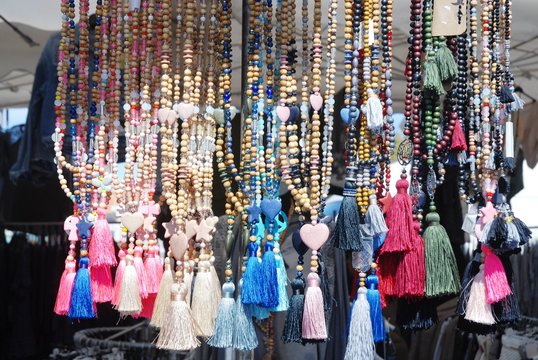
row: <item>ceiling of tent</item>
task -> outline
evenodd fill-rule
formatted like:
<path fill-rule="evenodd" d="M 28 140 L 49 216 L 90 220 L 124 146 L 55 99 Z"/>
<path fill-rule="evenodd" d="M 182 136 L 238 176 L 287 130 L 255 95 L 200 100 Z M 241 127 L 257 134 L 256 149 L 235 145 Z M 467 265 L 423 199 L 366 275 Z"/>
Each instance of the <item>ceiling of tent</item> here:
<path fill-rule="evenodd" d="M 16 0 L 3 0 L 0 5 L 0 14 L 40 45 L 32 48 L 4 22 L 0 19 L 0 108 L 9 107 L 26 106 L 29 100 L 35 67 L 41 51 L 49 36 L 59 29 L 60 22 L 59 11 L 59 0 L 25 0 L 25 7 L 33 11 L 21 11 L 21 2 Z M 511 65 L 517 84 L 521 86 L 525 92 L 533 97 L 538 99 L 538 23 L 535 18 L 538 13 L 538 2 L 534 0 L 513 0 L 513 19 Z M 396 104 L 396 111 L 401 110 L 401 101 L 404 95 L 405 81 L 403 74 L 404 62 L 407 50 L 406 36 L 408 29 L 409 0 L 394 0 L 393 69 L 393 94 Z M 242 9 L 240 0 L 233 0 L 233 30 L 234 48 L 233 53 L 234 69 L 233 90 L 235 95 L 234 102 L 238 103 L 240 94 L 241 32 Z M 343 44 L 343 11 L 340 12 L 337 44 Z M 337 60 L 337 68 L 343 72 L 343 53 L 339 50 Z M 298 11 L 297 22 L 297 30 L 301 27 L 300 11 Z M 298 9 L 301 5 L 302 1 L 297 1 Z M 323 0 L 327 5 L 330 0 Z M 339 0 L 340 6 L 344 0 Z M 314 6 L 311 0 L 309 6 Z M 324 27 L 327 21 L 323 19 Z M 91 0 L 92 6 L 96 2 Z M 341 82 L 336 85 L 342 86 Z"/>

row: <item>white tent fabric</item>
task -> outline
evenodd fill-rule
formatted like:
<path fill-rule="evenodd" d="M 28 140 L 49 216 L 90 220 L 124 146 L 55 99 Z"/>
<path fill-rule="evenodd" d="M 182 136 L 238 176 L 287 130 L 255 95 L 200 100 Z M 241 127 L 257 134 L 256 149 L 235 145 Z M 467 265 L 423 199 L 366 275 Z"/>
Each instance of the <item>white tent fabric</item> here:
<path fill-rule="evenodd" d="M 24 9 L 18 0 L 3 0 L 0 5 L 0 14 L 39 44 L 37 47 L 31 47 L 5 23 L 0 20 L 0 108 L 19 106 L 26 106 L 29 100 L 33 75 L 42 48 L 51 34 L 60 28 L 59 0 L 24 0 Z M 538 2 L 534 0 L 513 0 L 512 67 L 517 83 L 532 97 L 538 98 L 538 49 L 538 23 L 535 18 L 538 13 Z M 393 67 L 394 71 L 393 92 L 397 111 L 401 111 L 405 85 L 405 79 L 403 75 L 404 61 L 407 50 L 406 40 L 409 27 L 409 0 L 394 0 L 394 32 L 393 36 L 394 56 Z M 242 10 L 240 0 L 233 0 L 233 7 L 234 71 L 233 76 L 234 103 L 239 103 L 240 93 L 241 28 Z M 338 37 L 338 44 L 343 44 L 343 11 L 340 11 Z M 300 11 L 301 1 L 297 1 L 298 13 L 296 25 L 299 35 L 301 26 Z M 343 71 L 343 53 L 339 51 L 337 62 L 339 71 Z M 339 8 L 343 9 L 343 0 L 339 0 Z M 325 7 L 330 0 L 323 0 Z M 91 7 L 95 6 L 95 1 L 91 0 Z M 311 8 L 314 1 L 309 1 Z M 343 85 L 340 78 L 339 86 Z M 327 21 L 323 18 L 325 26 Z"/>

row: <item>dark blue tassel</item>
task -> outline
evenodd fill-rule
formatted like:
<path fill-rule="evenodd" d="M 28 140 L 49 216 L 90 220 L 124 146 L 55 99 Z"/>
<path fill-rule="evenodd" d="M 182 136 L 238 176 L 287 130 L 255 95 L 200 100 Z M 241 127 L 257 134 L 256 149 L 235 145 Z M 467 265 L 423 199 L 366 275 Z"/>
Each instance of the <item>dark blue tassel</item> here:
<path fill-rule="evenodd" d="M 91 289 L 90 274 L 88 269 L 89 261 L 87 257 L 82 257 L 80 260 L 80 266 L 76 274 L 73 287 L 71 300 L 68 317 L 76 319 L 90 319 L 96 317 L 96 313 L 92 297 Z"/>
<path fill-rule="evenodd" d="M 301 278 L 297 278 L 291 281 L 292 295 L 290 299 L 290 303 L 287 314 L 282 336 L 281 338 L 285 344 L 292 342 L 298 343 L 302 343 L 302 322 L 304 306 L 304 297 L 305 281 Z"/>
<path fill-rule="evenodd" d="M 482 335 L 487 335 L 495 332 L 497 328 L 496 325 L 487 325 L 481 324 L 466 320 L 464 316 L 460 316 L 458 320 L 457 328 L 462 331 L 465 332 Z"/>
<path fill-rule="evenodd" d="M 254 242 L 250 242 L 247 247 L 249 255 L 249 259 L 248 259 L 245 272 L 243 275 L 243 284 L 241 294 L 241 300 L 243 304 L 261 304 L 262 298 L 260 290 L 264 281 L 261 264 L 257 256 L 258 245 Z"/>
<path fill-rule="evenodd" d="M 362 247 L 360 239 L 360 217 L 356 197 L 351 195 L 344 195 L 340 208 L 333 236 L 333 246 L 342 250 L 350 251 L 360 251 Z"/>
<path fill-rule="evenodd" d="M 278 280 L 276 268 L 276 262 L 275 255 L 273 251 L 274 243 L 271 241 L 267 241 L 265 245 L 265 250 L 262 261 L 261 268 L 261 273 L 263 277 L 263 288 L 261 301 L 261 305 L 267 308 L 275 308 L 278 304 Z"/>
<path fill-rule="evenodd" d="M 467 265 L 465 269 L 461 283 L 461 290 L 457 305 L 456 312 L 459 315 L 465 315 L 465 311 L 471 288 L 474 277 L 479 271 L 480 259 L 480 252 L 476 251 L 474 257 Z"/>
<path fill-rule="evenodd" d="M 499 249 L 508 236 L 508 231 L 507 226 L 503 217 L 498 216 L 493 219 L 490 229 L 489 233 L 487 235 L 487 244 L 494 249 Z"/>
<path fill-rule="evenodd" d="M 499 99 L 501 103 L 505 104 L 509 104 L 515 101 L 515 99 L 509 86 L 508 85 L 505 85 L 501 86 Z"/>
<path fill-rule="evenodd" d="M 322 253 L 318 253 L 318 274 L 320 278 L 320 287 L 322 291 L 324 303 L 324 310 L 326 314 L 330 313 L 332 308 L 332 304 L 334 300 L 331 294 L 329 284 L 329 279 L 326 265 L 321 254 Z"/>
<path fill-rule="evenodd" d="M 416 301 L 408 301 L 401 298 L 398 304 L 397 319 L 397 324 L 402 328 L 406 330 L 424 330 L 428 329 L 438 322 L 437 310 L 435 300 L 424 298 Z"/>
<path fill-rule="evenodd" d="M 383 342 L 385 339 L 386 333 L 385 333 L 380 294 L 378 290 L 378 277 L 373 273 L 367 277 L 366 283 L 368 288 L 366 296 L 370 306 L 370 316 L 372 324 L 372 330 L 373 334 L 374 342 Z"/>
<path fill-rule="evenodd" d="M 518 245 L 522 246 L 526 244 L 532 237 L 532 232 L 527 226 L 524 222 L 519 219 L 514 217 L 512 221 L 513 224 L 515 225 L 520 237 L 520 244 Z"/>

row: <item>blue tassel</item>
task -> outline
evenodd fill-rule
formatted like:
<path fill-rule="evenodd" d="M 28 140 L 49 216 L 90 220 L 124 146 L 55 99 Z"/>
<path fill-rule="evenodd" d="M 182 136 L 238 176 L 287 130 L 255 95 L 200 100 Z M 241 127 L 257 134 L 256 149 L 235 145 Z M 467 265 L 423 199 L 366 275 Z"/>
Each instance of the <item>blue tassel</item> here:
<path fill-rule="evenodd" d="M 367 277 L 367 281 L 366 281 L 368 289 L 366 294 L 368 302 L 370 305 L 370 317 L 372 324 L 372 330 L 373 334 L 374 342 L 383 342 L 385 339 L 385 333 L 380 294 L 378 290 L 378 277 L 373 273 Z"/>
<path fill-rule="evenodd" d="M 263 288 L 261 301 L 261 305 L 267 308 L 273 308 L 278 306 L 278 299 L 279 295 L 278 290 L 278 282 L 277 275 L 276 262 L 275 255 L 273 251 L 274 243 L 271 241 L 267 241 L 265 245 L 265 250 L 262 261 L 261 267 L 261 271 L 263 278 L 263 282 L 262 284 Z"/>
<path fill-rule="evenodd" d="M 298 343 L 302 343 L 302 322 L 304 306 L 304 297 L 305 281 L 301 278 L 296 278 L 291 281 L 292 295 L 290 301 L 290 305 L 287 314 L 282 336 L 281 338 L 285 344 L 293 342 Z"/>
<path fill-rule="evenodd" d="M 289 300 L 287 290 L 287 281 L 288 283 L 287 273 L 281 253 L 279 253 L 275 256 L 276 262 L 277 273 L 278 291 L 278 305 L 271 310 L 276 312 L 287 311 L 289 306 Z"/>
<path fill-rule="evenodd" d="M 76 319 L 90 319 L 96 317 L 96 313 L 92 297 L 89 268 L 88 270 L 89 261 L 87 257 L 82 257 L 80 260 L 80 266 L 75 277 L 68 317 Z"/>
<path fill-rule="evenodd" d="M 245 272 L 243 276 L 243 284 L 241 294 L 241 300 L 243 304 L 261 304 L 262 299 L 260 291 L 262 287 L 262 282 L 264 281 L 261 264 L 257 255 L 258 245 L 253 242 L 248 244 L 249 259 L 248 259 Z"/>
<path fill-rule="evenodd" d="M 258 320 L 263 320 L 269 318 L 270 314 L 270 310 L 262 306 L 253 304 L 249 304 L 247 305 L 245 304 L 244 308 L 247 315 L 254 318 Z"/>
<path fill-rule="evenodd" d="M 258 345 L 258 341 L 251 315 L 246 313 L 242 301 L 238 298 L 235 304 L 234 313 L 235 318 L 234 323 L 233 348 L 243 351 L 247 351 L 255 349 Z M 239 284 L 239 289 L 241 289 L 243 280 L 241 280 Z M 258 307 L 255 305 L 249 305 L 246 307 Z"/>
<path fill-rule="evenodd" d="M 362 249 L 360 235 L 360 216 L 355 194 L 356 194 L 355 189 L 351 190 L 351 184 L 346 184 L 345 194 L 341 204 L 332 239 L 333 246 L 342 250 L 348 251 L 350 250 L 355 251 L 359 251 Z"/>
<path fill-rule="evenodd" d="M 208 339 L 207 344 L 213 347 L 222 348 L 229 348 L 233 347 L 234 329 L 235 321 L 234 317 L 235 313 L 235 303 L 234 294 L 235 286 L 231 281 L 225 283 L 222 287 L 222 292 L 223 296 L 219 304 L 215 324 L 213 336 Z"/>
<path fill-rule="evenodd" d="M 373 252 L 376 253 L 378 249 L 382 246 L 386 237 L 386 233 L 382 233 L 380 234 L 374 234 L 373 239 Z"/>

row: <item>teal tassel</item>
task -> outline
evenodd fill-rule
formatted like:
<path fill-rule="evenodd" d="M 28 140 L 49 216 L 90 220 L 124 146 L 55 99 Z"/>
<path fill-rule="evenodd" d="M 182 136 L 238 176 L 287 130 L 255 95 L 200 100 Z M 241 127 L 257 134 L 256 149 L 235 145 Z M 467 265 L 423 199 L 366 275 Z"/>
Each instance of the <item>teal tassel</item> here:
<path fill-rule="evenodd" d="M 435 61 L 439 70 L 439 74 L 441 81 L 451 81 L 457 78 L 458 72 L 458 68 L 453 55 L 449 48 L 447 46 L 445 41 L 441 41 L 438 49 L 436 54 Z"/>
<path fill-rule="evenodd" d="M 287 290 L 287 281 L 288 283 L 287 273 L 282 255 L 279 253 L 275 256 L 276 262 L 277 273 L 278 291 L 278 305 L 271 310 L 277 312 L 287 311 L 289 306 L 289 300 Z"/>
<path fill-rule="evenodd" d="M 266 308 L 262 306 L 254 304 L 245 304 L 244 308 L 246 313 L 248 314 L 248 316 L 252 317 L 258 320 L 263 320 L 269 318 L 270 314 L 270 311 Z"/>
<path fill-rule="evenodd" d="M 231 282 L 225 282 L 222 287 L 222 292 L 223 296 L 219 304 L 217 312 L 217 317 L 215 322 L 215 326 L 213 334 L 207 341 L 208 345 L 219 348 L 229 348 L 233 347 L 234 333 L 234 325 L 235 321 L 234 316 L 235 302 L 234 297 L 235 285 Z"/>
<path fill-rule="evenodd" d="M 460 288 L 459 276 L 456 261 L 447 232 L 440 223 L 440 217 L 435 211 L 426 215 L 426 220 L 429 224 L 424 233 L 423 237 L 425 245 L 426 275 L 426 287 L 425 291 L 426 297 L 430 298 L 445 295 L 457 294 Z"/>
<path fill-rule="evenodd" d="M 424 65 L 424 77 L 423 83 L 424 89 L 437 95 L 441 96 L 445 94 L 445 91 L 439 74 L 439 70 L 437 65 L 433 59 L 428 59 Z"/>
<path fill-rule="evenodd" d="M 374 342 L 383 342 L 385 339 L 385 333 L 380 294 L 378 288 L 378 277 L 373 273 L 367 277 L 367 281 L 366 281 L 368 289 L 366 294 L 368 302 L 370 305 L 370 318 L 372 323 L 372 327 Z"/>
<path fill-rule="evenodd" d="M 97 317 L 93 301 L 91 290 L 90 274 L 88 269 L 89 261 L 87 257 L 82 257 L 80 260 L 80 266 L 75 277 L 68 317 L 76 319 L 89 319 Z"/>
<path fill-rule="evenodd" d="M 273 308 L 278 306 L 278 282 L 275 255 L 273 251 L 274 243 L 271 241 L 266 241 L 265 250 L 262 261 L 261 268 L 261 273 L 263 277 L 262 284 L 263 288 L 261 301 L 260 305 L 267 308 Z"/>
<path fill-rule="evenodd" d="M 233 340 L 233 348 L 238 350 L 247 351 L 255 349 L 258 345 L 258 341 L 252 318 L 246 314 L 242 301 L 238 298 L 235 304 L 234 315 L 235 315 L 234 324 L 235 326 Z M 239 286 L 241 287 L 242 279 Z"/>
<path fill-rule="evenodd" d="M 261 264 L 257 254 L 258 245 L 252 242 L 248 244 L 249 257 L 247 263 L 245 272 L 243 276 L 243 284 L 241 294 L 241 300 L 243 304 L 261 304 L 262 298 L 260 291 L 264 281 Z"/>
<path fill-rule="evenodd" d="M 340 208 L 332 240 L 335 247 L 342 250 L 349 251 L 360 251 L 362 248 L 360 238 L 360 217 L 356 197 L 352 195 L 344 195 Z"/>

